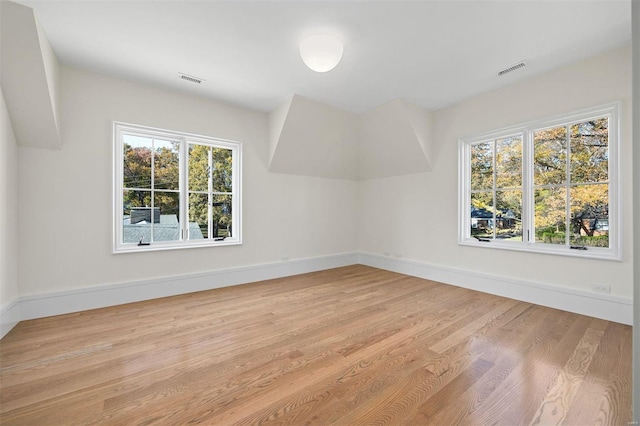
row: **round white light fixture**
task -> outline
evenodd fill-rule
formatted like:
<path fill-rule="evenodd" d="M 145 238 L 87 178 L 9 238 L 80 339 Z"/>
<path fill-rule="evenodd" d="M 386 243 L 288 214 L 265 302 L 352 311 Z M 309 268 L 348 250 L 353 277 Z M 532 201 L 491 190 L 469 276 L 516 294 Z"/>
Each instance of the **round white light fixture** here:
<path fill-rule="evenodd" d="M 314 71 L 319 72 L 327 72 L 334 68 L 341 60 L 343 52 L 343 44 L 336 38 L 329 35 L 315 35 L 307 38 L 300 44 L 300 52 L 302 59 L 307 66 Z"/>

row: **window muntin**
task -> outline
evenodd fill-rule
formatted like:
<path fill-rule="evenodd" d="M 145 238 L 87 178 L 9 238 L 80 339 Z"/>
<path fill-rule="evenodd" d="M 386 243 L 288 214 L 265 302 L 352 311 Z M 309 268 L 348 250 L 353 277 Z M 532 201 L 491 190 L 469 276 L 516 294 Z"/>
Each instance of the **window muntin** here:
<path fill-rule="evenodd" d="M 114 252 L 152 250 L 203 246 L 240 244 L 240 177 L 241 145 L 235 142 L 114 122 L 115 155 L 114 236 Z"/>
<path fill-rule="evenodd" d="M 619 259 L 619 222 L 617 166 L 618 138 L 618 104 L 610 105 L 524 125 L 460 141 L 460 223 L 459 240 L 460 244 L 613 259 Z"/>

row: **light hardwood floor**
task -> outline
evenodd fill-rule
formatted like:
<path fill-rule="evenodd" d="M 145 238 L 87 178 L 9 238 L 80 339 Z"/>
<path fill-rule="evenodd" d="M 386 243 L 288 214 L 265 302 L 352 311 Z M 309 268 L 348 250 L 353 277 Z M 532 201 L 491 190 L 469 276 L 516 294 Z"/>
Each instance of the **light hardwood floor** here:
<path fill-rule="evenodd" d="M 23 322 L 0 341 L 0 425 L 63 425 L 72 424 L 145 425 L 203 424 L 212 425 L 273 423 L 302 425 L 306 424 L 517 425 L 521 424 L 626 425 L 631 419 L 631 327 L 372 268 L 358 265 L 275 280 Z"/>

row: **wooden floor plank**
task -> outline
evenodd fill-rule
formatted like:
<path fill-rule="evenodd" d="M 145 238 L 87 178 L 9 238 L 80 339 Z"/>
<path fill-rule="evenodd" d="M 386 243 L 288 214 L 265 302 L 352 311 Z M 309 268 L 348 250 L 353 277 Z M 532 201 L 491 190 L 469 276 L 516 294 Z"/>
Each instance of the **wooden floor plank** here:
<path fill-rule="evenodd" d="M 566 417 L 569 408 L 575 397 L 577 390 L 582 383 L 594 356 L 603 334 L 602 331 L 589 328 L 579 342 L 566 365 L 557 377 L 554 384 L 545 397 L 530 425 L 557 425 L 562 424 Z"/>
<path fill-rule="evenodd" d="M 468 424 L 626 424 L 631 418 L 631 327 L 359 265 L 296 276 L 22 322 L 0 341 L 0 424 L 9 425 L 255 424 Z"/>

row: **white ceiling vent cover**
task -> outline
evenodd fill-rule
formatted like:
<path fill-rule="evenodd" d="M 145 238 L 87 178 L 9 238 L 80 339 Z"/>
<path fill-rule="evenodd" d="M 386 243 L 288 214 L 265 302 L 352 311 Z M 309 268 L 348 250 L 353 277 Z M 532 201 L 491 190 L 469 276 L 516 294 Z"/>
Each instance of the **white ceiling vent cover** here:
<path fill-rule="evenodd" d="M 185 80 L 193 83 L 200 84 L 205 81 L 204 79 L 197 77 L 189 75 L 182 73 L 178 73 L 178 77 L 183 80 Z"/>
<path fill-rule="evenodd" d="M 497 76 L 502 76 L 506 74 L 526 66 L 526 61 L 521 61 L 509 67 L 498 72 Z"/>

